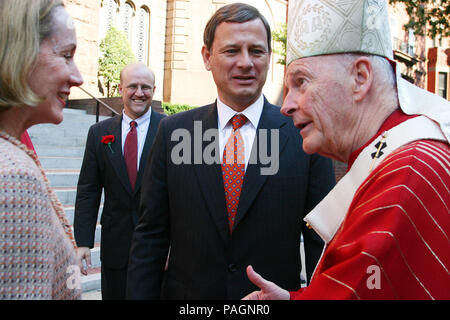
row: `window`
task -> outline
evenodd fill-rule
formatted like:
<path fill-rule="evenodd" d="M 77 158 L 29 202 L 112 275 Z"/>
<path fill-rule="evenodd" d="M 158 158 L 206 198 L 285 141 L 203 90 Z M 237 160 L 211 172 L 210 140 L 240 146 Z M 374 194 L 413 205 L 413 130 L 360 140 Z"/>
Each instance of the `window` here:
<path fill-rule="evenodd" d="M 414 56 L 415 43 L 415 39 L 414 30 L 410 28 L 408 31 L 408 44 L 407 51 L 408 55 L 413 56 Z"/>
<path fill-rule="evenodd" d="M 100 3 L 102 4 L 101 5 L 99 15 L 99 38 L 100 40 L 104 38 L 107 32 L 111 27 L 115 25 L 116 20 L 116 16 L 118 8 L 117 2 L 114 0 L 105 0 Z"/>
<path fill-rule="evenodd" d="M 108 31 L 111 27 L 111 26 L 115 25 L 116 15 L 116 13 L 118 8 L 117 4 L 115 0 L 108 0 L 106 3 L 107 16 L 106 17 L 107 29 Z"/>
<path fill-rule="evenodd" d="M 438 87 L 437 94 L 442 97 L 442 98 L 447 99 L 447 73 L 443 72 L 439 72 L 438 83 Z"/>
<path fill-rule="evenodd" d="M 132 30 L 132 22 L 133 10 L 134 12 L 132 5 L 128 2 L 126 2 L 124 6 L 122 20 L 122 24 L 123 30 L 125 33 L 127 37 L 131 44 Z"/>
<path fill-rule="evenodd" d="M 399 40 L 397 36 L 398 23 L 396 18 L 394 17 L 390 17 L 389 21 L 390 23 L 390 28 L 391 32 L 393 49 L 396 50 L 400 49 L 399 48 Z"/>
<path fill-rule="evenodd" d="M 138 31 L 137 54 L 137 60 L 146 64 L 147 64 L 148 60 L 149 36 L 150 15 L 149 10 L 145 7 L 140 7 L 138 14 Z"/>

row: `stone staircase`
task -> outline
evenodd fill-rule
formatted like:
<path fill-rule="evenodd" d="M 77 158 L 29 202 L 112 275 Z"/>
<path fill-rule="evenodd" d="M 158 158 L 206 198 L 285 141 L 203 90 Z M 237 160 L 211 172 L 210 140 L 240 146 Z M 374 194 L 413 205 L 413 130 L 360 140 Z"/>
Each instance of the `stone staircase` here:
<path fill-rule="evenodd" d="M 83 110 L 66 108 L 64 111 L 64 120 L 60 125 L 42 124 L 27 129 L 41 163 L 52 186 L 55 191 L 58 198 L 63 205 L 69 221 L 73 224 L 76 189 L 83 158 L 86 140 L 89 127 L 96 122 L 95 115 L 89 115 Z M 98 218 L 98 222 L 95 237 L 95 246 L 91 251 L 91 257 L 92 269 L 88 270 L 89 275 L 81 277 L 81 285 L 83 293 L 83 299 L 94 300 L 101 299 L 100 286 L 100 240 L 101 230 L 99 222 L 103 203 L 103 196 L 102 198 Z M 306 276 L 304 267 L 301 274 L 302 282 L 302 287 L 306 284 L 304 280 Z M 304 258 L 303 240 L 301 242 L 301 252 L 302 262 Z M 101 116 L 99 121 L 109 118 L 108 116 Z"/>
<path fill-rule="evenodd" d="M 64 121 L 58 125 L 46 124 L 40 124 L 27 129 L 41 163 L 50 182 L 58 198 L 64 206 L 65 212 L 70 222 L 73 223 L 74 217 L 74 209 L 77 183 L 82 163 L 87 135 L 89 127 L 96 122 L 95 115 L 88 115 L 85 110 L 68 109 L 64 109 Z M 95 238 L 95 246 L 91 251 L 92 268 L 87 276 L 81 276 L 81 285 L 84 297 L 100 296 L 94 293 L 100 292 L 100 241 L 101 229 L 98 223 Z M 101 204 L 98 221 L 100 221 L 102 206 Z M 100 121 L 107 118 L 109 117 L 100 117 Z"/>

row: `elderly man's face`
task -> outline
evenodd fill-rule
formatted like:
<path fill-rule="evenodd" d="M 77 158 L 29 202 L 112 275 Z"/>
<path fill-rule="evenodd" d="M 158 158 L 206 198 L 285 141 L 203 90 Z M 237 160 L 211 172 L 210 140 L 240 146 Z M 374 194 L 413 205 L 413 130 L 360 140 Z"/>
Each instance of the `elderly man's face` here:
<path fill-rule="evenodd" d="M 209 51 L 206 47 L 202 47 L 202 54 L 206 69 L 212 72 L 213 77 L 217 87 L 219 98 L 226 104 L 237 111 L 241 111 L 258 99 L 261 94 L 263 86 L 266 80 L 270 58 L 270 53 L 268 47 L 266 31 L 263 22 L 259 19 L 255 19 L 250 21 L 242 23 L 232 23 L 222 22 L 216 28 L 214 40 L 212 46 Z"/>
<path fill-rule="evenodd" d="M 286 76 L 286 85 L 288 89 L 281 111 L 284 115 L 292 117 L 295 127 L 301 129 L 300 133 L 303 138 L 303 150 L 309 154 L 318 153 L 341 160 L 340 154 L 347 145 L 347 126 L 351 123 L 353 116 L 351 95 L 349 91 L 349 77 L 343 65 L 339 63 L 335 56 L 320 56 L 300 59 L 296 60 L 289 65 Z"/>

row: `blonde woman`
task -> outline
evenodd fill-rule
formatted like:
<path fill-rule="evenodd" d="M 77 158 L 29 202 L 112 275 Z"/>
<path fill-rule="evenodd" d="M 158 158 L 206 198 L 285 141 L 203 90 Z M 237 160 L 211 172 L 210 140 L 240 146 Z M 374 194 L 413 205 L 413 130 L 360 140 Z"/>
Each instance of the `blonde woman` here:
<path fill-rule="evenodd" d="M 81 299 L 77 276 L 76 248 L 69 223 L 66 218 L 62 207 L 51 188 L 37 159 L 35 153 L 20 142 L 20 138 L 27 128 L 40 123 L 48 123 L 59 124 L 63 119 L 63 109 L 71 87 L 81 85 L 83 80 L 73 60 L 77 42 L 73 23 L 61 0 L 36 0 L 32 1 L 12 0 L 1 0 L 0 5 L 0 88 L 0 299 Z"/>

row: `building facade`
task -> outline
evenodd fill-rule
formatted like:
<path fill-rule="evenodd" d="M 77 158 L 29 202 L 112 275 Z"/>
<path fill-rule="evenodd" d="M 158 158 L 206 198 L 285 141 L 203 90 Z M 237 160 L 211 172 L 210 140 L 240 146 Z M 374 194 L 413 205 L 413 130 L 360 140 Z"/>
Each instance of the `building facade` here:
<path fill-rule="evenodd" d="M 203 30 L 208 20 L 215 11 L 222 6 L 236 1 L 224 0 L 77 0 L 66 0 L 66 7 L 74 19 L 77 29 L 78 45 L 76 61 L 85 80 L 83 87 L 97 97 L 102 97 L 99 87 L 98 70 L 99 45 L 109 27 L 114 26 L 126 33 L 137 60 L 144 62 L 156 73 L 156 90 L 154 99 L 175 103 L 199 106 L 214 101 L 217 95 L 215 86 L 211 75 L 204 67 L 201 51 L 203 43 Z M 283 0 L 241 0 L 258 8 L 268 21 L 272 29 L 286 20 L 287 1 Z M 284 66 L 276 63 L 279 57 L 272 55 L 270 68 L 264 89 L 264 93 L 271 102 L 280 104 L 282 99 Z M 80 99 L 89 97 L 80 90 L 74 89 L 71 98 Z"/>
<path fill-rule="evenodd" d="M 65 0 L 67 10 L 74 19 L 77 32 L 78 46 L 75 60 L 85 81 L 82 87 L 97 97 L 102 97 L 98 75 L 99 44 L 105 36 L 107 30 L 112 26 L 124 31 L 133 50 L 136 59 L 145 63 L 155 72 L 157 89 L 155 99 L 161 100 L 164 74 L 164 61 L 165 49 L 167 0 L 134 0 L 130 1 L 118 0 Z M 71 98 L 80 99 L 89 97 L 80 90 L 74 89 Z"/>
<path fill-rule="evenodd" d="M 137 60 L 144 62 L 156 73 L 156 90 L 154 99 L 168 102 L 198 106 L 212 102 L 217 97 L 216 89 L 211 75 L 204 67 L 201 52 L 203 41 L 203 30 L 208 20 L 215 11 L 222 6 L 236 1 L 228 0 L 66 0 L 66 7 L 74 19 L 77 29 L 78 45 L 76 61 L 85 80 L 83 87 L 97 97 L 103 96 L 99 89 L 98 69 L 99 45 L 109 27 L 114 26 L 126 33 Z M 434 40 L 421 36 L 415 36 L 412 31 L 403 29 L 403 25 L 409 20 L 403 6 L 399 4 L 389 8 L 393 47 L 395 59 L 400 62 L 400 67 L 404 78 L 421 87 L 449 99 L 449 84 L 450 58 L 449 39 Z M 263 91 L 270 102 L 280 105 L 282 101 L 283 91 L 284 66 L 277 63 L 279 56 L 272 54 L 269 72 Z M 239 0 L 257 7 L 266 18 L 273 30 L 278 24 L 286 22 L 288 0 Z M 81 90 L 74 88 L 71 97 L 76 99 L 89 98 Z"/>
<path fill-rule="evenodd" d="M 443 97 L 449 99 L 448 91 L 450 84 L 448 80 L 448 76 L 450 69 L 450 41 L 448 38 L 434 39 L 424 36 L 418 36 L 414 35 L 413 30 L 405 30 L 404 25 L 408 22 L 409 18 L 403 4 L 397 4 L 389 7 L 390 23 L 394 53 L 394 57 L 399 63 L 402 74 L 404 78 L 418 86 Z M 425 35 L 427 30 L 424 30 Z"/>

